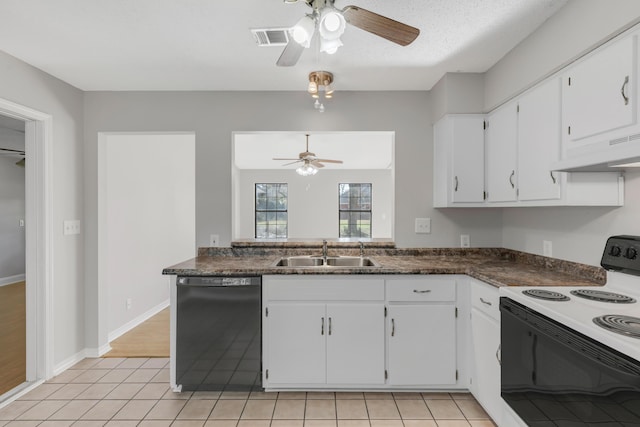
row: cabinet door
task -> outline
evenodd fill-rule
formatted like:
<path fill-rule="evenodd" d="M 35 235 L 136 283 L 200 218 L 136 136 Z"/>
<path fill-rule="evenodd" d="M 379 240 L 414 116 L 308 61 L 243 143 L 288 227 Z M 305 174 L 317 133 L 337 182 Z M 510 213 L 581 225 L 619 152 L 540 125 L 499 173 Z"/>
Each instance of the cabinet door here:
<path fill-rule="evenodd" d="M 636 57 L 636 36 L 631 36 L 614 43 L 604 48 L 570 68 L 565 75 L 563 83 L 563 106 L 564 132 L 568 133 L 569 140 L 574 141 L 635 123 L 634 105 L 635 101 L 635 81 L 634 64 Z"/>
<path fill-rule="evenodd" d="M 327 332 L 327 322 L 324 304 L 304 303 L 269 303 L 268 308 L 268 315 L 265 319 L 264 332 L 265 339 L 269 341 L 266 346 L 267 355 L 264 368 L 268 370 L 268 384 L 324 384 L 326 380 L 325 369 L 325 340 Z"/>
<path fill-rule="evenodd" d="M 494 319 L 472 307 L 472 323 L 471 327 L 472 331 L 474 362 L 475 363 L 474 370 L 475 373 L 473 378 L 475 397 L 493 419 L 496 423 L 500 424 L 501 405 L 500 392 L 501 394 L 499 353 L 500 337 L 499 323 Z"/>
<path fill-rule="evenodd" d="M 439 385 L 456 383 L 456 346 L 455 307 L 451 304 L 435 305 L 421 304 L 419 305 L 397 305 L 389 306 L 388 323 L 388 371 L 389 385 Z"/>
<path fill-rule="evenodd" d="M 487 165 L 486 173 L 487 177 L 487 201 L 492 202 L 517 201 L 517 173 L 516 169 L 517 137 L 517 105 L 512 102 L 489 114 L 486 143 Z"/>
<path fill-rule="evenodd" d="M 327 384 L 384 384 L 384 371 L 385 367 L 384 352 L 385 348 L 384 337 L 384 304 L 380 303 L 371 304 L 351 303 L 343 304 L 328 304 L 327 309 Z"/>
<path fill-rule="evenodd" d="M 521 97 L 518 102 L 518 187 L 519 191 L 518 198 L 522 200 L 547 200 L 560 198 L 560 172 L 551 172 L 551 163 L 559 160 L 561 135 L 560 84 L 560 79 L 551 79 Z"/>
<path fill-rule="evenodd" d="M 452 193 L 451 200 L 455 203 L 484 202 L 484 138 L 483 119 L 478 116 L 456 116 L 453 121 L 452 172 L 452 178 L 451 189 Z"/>

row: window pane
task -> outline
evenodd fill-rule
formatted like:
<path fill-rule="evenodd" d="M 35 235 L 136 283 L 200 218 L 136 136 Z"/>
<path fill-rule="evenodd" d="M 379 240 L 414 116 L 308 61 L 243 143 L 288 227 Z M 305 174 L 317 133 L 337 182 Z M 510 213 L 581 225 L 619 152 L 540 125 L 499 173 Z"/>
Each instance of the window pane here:
<path fill-rule="evenodd" d="M 272 239 L 275 238 L 286 238 L 288 226 L 288 185 L 280 183 L 273 184 L 261 183 L 255 184 L 256 194 L 256 198 L 255 202 L 256 210 L 255 214 L 256 222 L 255 221 L 256 238 Z"/>
<path fill-rule="evenodd" d="M 372 203 L 371 192 L 372 184 L 362 183 L 358 184 L 339 184 L 339 237 L 371 237 L 371 209 Z"/>

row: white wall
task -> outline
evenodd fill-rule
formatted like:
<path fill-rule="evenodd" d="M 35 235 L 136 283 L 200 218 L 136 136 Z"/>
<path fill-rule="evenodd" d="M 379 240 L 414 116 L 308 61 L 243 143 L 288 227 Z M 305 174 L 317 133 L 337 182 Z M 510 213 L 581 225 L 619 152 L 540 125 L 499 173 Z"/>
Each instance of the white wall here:
<path fill-rule="evenodd" d="M 53 119 L 52 150 L 52 174 L 51 191 L 52 209 L 51 213 L 53 230 L 52 247 L 53 322 L 54 365 L 58 365 L 84 349 L 84 253 L 83 236 L 63 236 L 63 219 L 83 219 L 84 198 L 83 193 L 84 174 L 83 169 L 83 92 L 7 54 L 0 52 L 0 97 L 51 115 Z"/>
<path fill-rule="evenodd" d="M 238 212 L 239 223 L 235 227 L 238 232 L 237 238 L 254 238 L 255 183 L 288 183 L 288 238 L 338 238 L 338 183 L 372 183 L 372 238 L 392 238 L 393 220 L 393 174 L 391 170 L 321 170 L 315 176 L 303 177 L 290 168 L 278 170 L 237 170 L 236 197 L 239 198 Z"/>
<path fill-rule="evenodd" d="M 514 95 L 552 70 L 560 66 L 632 21 L 637 21 L 640 14 L 640 2 L 636 0 L 571 0 L 568 4 L 485 74 L 485 105 L 488 110 L 505 99 Z M 595 265 L 599 264 L 606 237 L 616 234 L 640 234 L 640 171 L 626 174 L 625 193 L 625 206 L 620 208 L 576 207 L 504 209 L 502 246 L 533 253 L 542 254 L 542 240 L 552 240 L 554 257 Z"/>
<path fill-rule="evenodd" d="M 25 169 L 14 164 L 21 158 L 10 156 L 0 156 L 0 285 L 14 282 L 13 276 L 25 276 L 25 227 L 20 225 L 19 221 L 25 219 Z M 23 140 L 25 134 L 20 134 Z M 3 141 L 0 137 L 0 147 Z"/>
<path fill-rule="evenodd" d="M 168 304 L 170 278 L 161 274 L 163 268 L 195 256 L 195 136 L 187 134 L 106 134 L 101 141 L 101 149 L 104 175 L 101 174 L 100 189 L 104 201 L 100 214 L 104 214 L 104 221 L 100 220 L 100 235 L 105 238 L 101 245 L 101 261 L 105 268 L 101 269 L 100 286 L 105 286 L 109 301 L 105 301 L 110 340 L 119 336 L 148 314 Z M 131 299 L 131 307 L 127 308 L 127 299 Z"/>

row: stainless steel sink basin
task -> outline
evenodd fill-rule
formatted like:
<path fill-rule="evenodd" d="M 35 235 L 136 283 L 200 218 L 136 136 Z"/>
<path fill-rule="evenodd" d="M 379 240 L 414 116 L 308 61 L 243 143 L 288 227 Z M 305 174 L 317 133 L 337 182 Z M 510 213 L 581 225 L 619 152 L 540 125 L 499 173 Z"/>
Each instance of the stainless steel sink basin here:
<path fill-rule="evenodd" d="M 294 256 L 290 257 L 282 257 L 273 264 L 274 267 L 289 267 L 293 268 L 298 267 L 335 268 L 346 268 L 350 267 L 354 268 L 375 267 L 380 267 L 377 263 L 370 258 L 365 257 L 345 256 L 327 257 L 325 265 L 323 258 L 319 256 Z"/>

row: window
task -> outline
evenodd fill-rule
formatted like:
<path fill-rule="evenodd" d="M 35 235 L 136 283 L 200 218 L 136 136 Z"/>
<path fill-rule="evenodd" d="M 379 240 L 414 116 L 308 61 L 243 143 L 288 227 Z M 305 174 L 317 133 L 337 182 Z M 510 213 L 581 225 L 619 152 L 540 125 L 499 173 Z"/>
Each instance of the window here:
<path fill-rule="evenodd" d="M 371 238 L 371 204 L 372 184 L 368 183 L 353 184 L 341 183 L 339 186 L 339 238 L 360 237 Z"/>
<path fill-rule="evenodd" d="M 288 228 L 288 185 L 283 183 L 270 184 L 266 183 L 255 184 L 255 237 L 263 239 L 272 239 L 287 238 Z"/>

